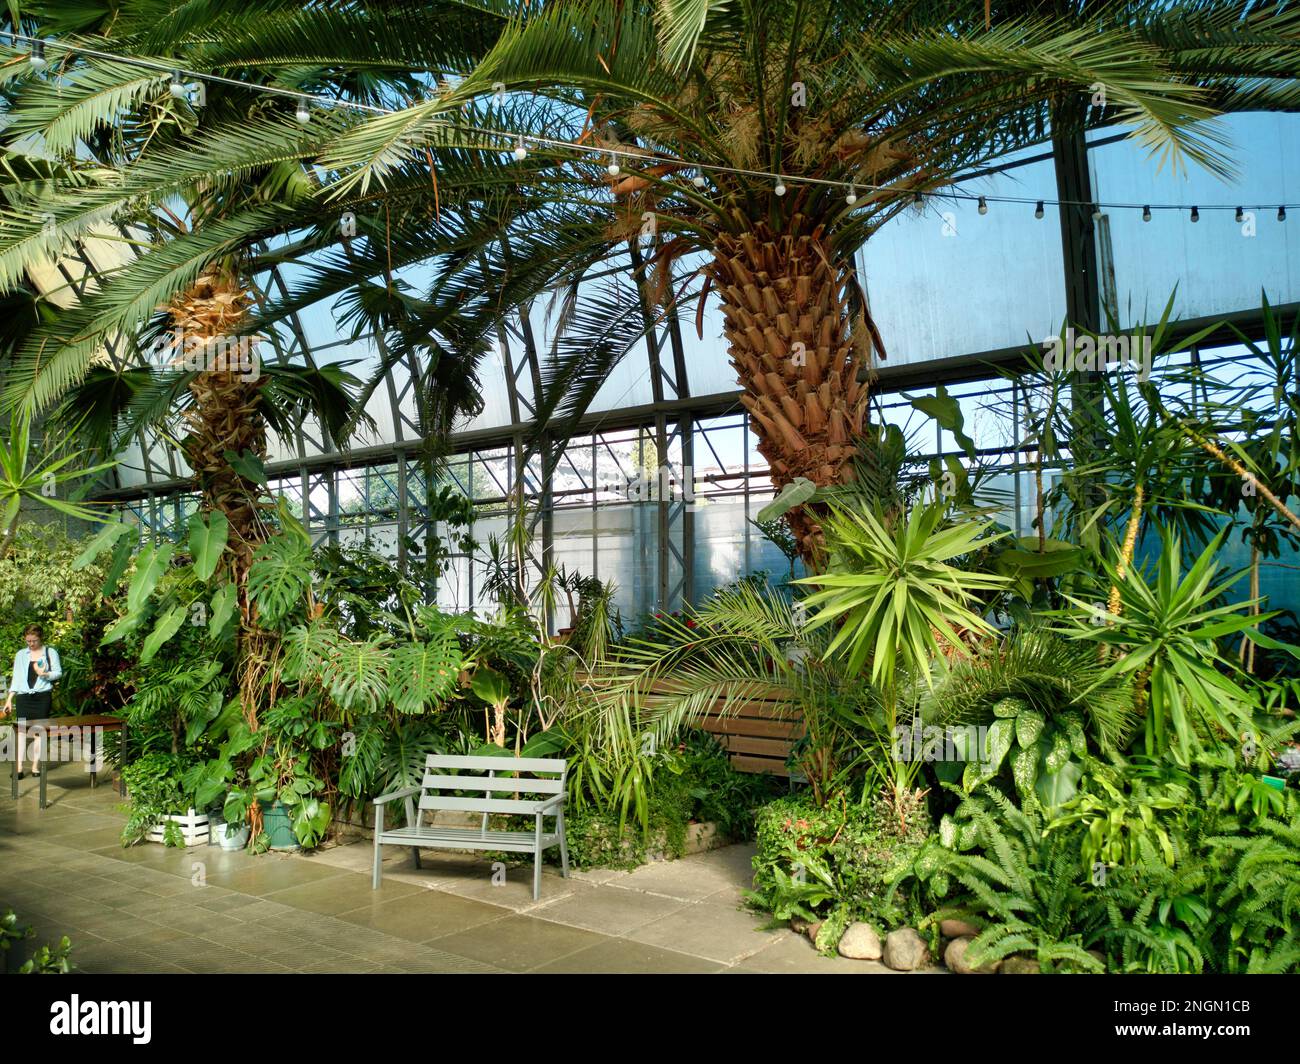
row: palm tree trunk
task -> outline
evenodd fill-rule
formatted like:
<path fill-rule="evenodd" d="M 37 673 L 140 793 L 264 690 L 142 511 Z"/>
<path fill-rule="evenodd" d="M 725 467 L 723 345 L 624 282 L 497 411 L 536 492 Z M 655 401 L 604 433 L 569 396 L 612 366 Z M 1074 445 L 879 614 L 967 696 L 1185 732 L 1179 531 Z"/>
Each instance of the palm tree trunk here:
<path fill-rule="evenodd" d="M 1122 608 L 1119 584 L 1125 580 L 1132 563 L 1143 511 L 1144 499 L 1143 485 L 1139 483 L 1135 486 L 1129 519 L 1117 568 L 1117 580 L 1110 590 L 1108 605 L 1108 612 L 1113 616 L 1118 616 Z"/>
<path fill-rule="evenodd" d="M 741 401 L 749 413 L 761 455 L 768 461 L 774 486 L 779 489 L 801 476 L 822 487 L 852 479 L 852 463 L 865 417 L 868 394 L 865 371 L 871 368 L 869 326 L 863 314 L 855 324 L 849 295 L 855 280 L 826 242 L 820 228 L 802 233 L 802 218 L 795 217 L 788 233 L 775 233 L 765 224 L 739 229 L 740 236 L 721 235 L 709 273 L 722 305 L 730 357 L 743 390 Z M 824 542 L 816 513 L 807 506 L 790 511 L 788 519 L 805 564 L 814 567 Z"/>
<path fill-rule="evenodd" d="M 240 617 L 238 663 L 241 698 L 246 719 L 256 729 L 257 690 L 269 656 L 268 635 L 259 628 L 246 586 L 255 550 L 268 533 L 260 512 L 266 507 L 261 486 L 233 468 L 227 455 L 251 455 L 263 461 L 267 454 L 266 425 L 259 409 L 261 378 L 231 354 L 243 323 L 252 299 L 237 275 L 217 272 L 203 276 L 171 305 L 173 321 L 191 359 L 197 351 L 201 366 L 189 386 L 195 404 L 184 414 L 191 431 L 185 442 L 186 455 L 200 487 L 204 511 L 220 510 L 229 522 L 227 559 L 237 592 Z"/>

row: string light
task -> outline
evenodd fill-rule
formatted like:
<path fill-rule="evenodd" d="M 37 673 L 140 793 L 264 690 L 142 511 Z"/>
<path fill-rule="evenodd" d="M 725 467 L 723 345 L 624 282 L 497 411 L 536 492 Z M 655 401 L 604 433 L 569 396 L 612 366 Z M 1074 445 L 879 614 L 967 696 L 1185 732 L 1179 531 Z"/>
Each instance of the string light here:
<path fill-rule="evenodd" d="M 169 65 L 137 57 L 101 51 L 85 46 L 43 40 L 12 32 L 8 35 L 15 48 L 20 41 L 29 45 L 29 65 L 38 70 L 47 66 L 46 46 L 67 52 L 171 74 L 170 93 L 180 98 L 196 87 L 182 83 L 186 76 L 205 82 L 228 85 L 244 91 L 277 95 L 298 101 L 297 120 L 306 125 L 310 120 L 312 107 L 339 108 L 369 115 L 390 115 L 398 112 L 383 106 L 322 96 L 273 85 L 262 85 L 214 74 L 172 69 Z M 608 172 L 614 177 L 619 159 L 632 159 L 637 165 L 682 167 L 683 159 L 651 153 L 604 149 L 578 142 L 528 135 L 533 146 L 589 154 L 609 154 Z M 1105 210 L 1137 210 L 1138 203 L 1091 203 L 1061 199 L 1038 200 L 1030 197 L 974 195 L 951 188 L 940 193 L 953 200 L 978 201 L 980 214 L 987 214 L 988 202 L 1035 204 L 1035 218 L 1039 217 L 1039 205 L 1090 207 L 1097 218 Z M 776 195 L 785 195 L 785 180 L 780 174 L 710 163 L 689 162 L 700 174 L 692 180 L 698 188 L 707 183 L 703 175 L 711 173 L 776 182 Z M 523 136 L 508 131 L 447 123 L 449 128 L 505 141 L 515 140 L 514 158 L 521 161 L 528 155 Z M 846 190 L 845 198 L 849 203 L 856 201 L 856 181 L 800 176 L 799 182 Z M 873 192 L 905 193 L 904 187 L 864 183 L 863 187 Z M 1236 210 L 1239 222 L 1244 208 L 1213 204 L 1207 210 Z M 1149 204 L 1141 206 L 1143 222 L 1150 222 L 1153 206 Z M 1153 209 L 1186 211 L 1184 205 L 1160 204 Z M 1285 221 L 1287 204 L 1280 204 L 1277 211 L 1278 221 Z M 921 205 L 925 196 L 920 192 L 913 192 L 914 203 Z"/>
<path fill-rule="evenodd" d="M 1193 224 L 1199 222 L 1200 218 L 1199 210 L 1197 206 L 1192 206 L 1190 214 L 1190 220 Z"/>
<path fill-rule="evenodd" d="M 692 179 L 692 184 L 697 188 L 703 188 L 706 186 L 707 182 L 706 178 L 701 174 L 696 174 Z"/>
<path fill-rule="evenodd" d="M 1235 213 L 1234 220 L 1237 224 L 1244 224 L 1244 212 L 1242 207 L 1238 206 Z"/>
<path fill-rule="evenodd" d="M 1037 201 L 1034 213 L 1034 217 L 1039 220 L 1043 219 L 1045 214 L 1044 207 L 1044 201 L 1041 200 Z"/>
<path fill-rule="evenodd" d="M 849 190 L 845 197 L 845 201 L 849 206 L 853 206 L 857 201 L 856 189 L 851 184 Z"/>
<path fill-rule="evenodd" d="M 607 167 L 607 173 L 611 176 L 617 176 L 620 172 L 620 167 L 616 157 L 612 152 L 609 157 L 610 161 Z"/>

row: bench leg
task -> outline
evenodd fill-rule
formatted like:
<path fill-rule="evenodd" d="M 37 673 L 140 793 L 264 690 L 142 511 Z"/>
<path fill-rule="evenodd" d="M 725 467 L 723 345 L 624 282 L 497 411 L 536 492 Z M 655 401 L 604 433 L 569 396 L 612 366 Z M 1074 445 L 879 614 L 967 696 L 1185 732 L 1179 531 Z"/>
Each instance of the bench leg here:
<path fill-rule="evenodd" d="M 376 805 L 375 824 L 375 830 L 372 884 L 373 891 L 379 889 L 382 873 L 382 862 L 381 855 L 382 849 L 380 839 L 383 829 L 383 805 Z"/>
<path fill-rule="evenodd" d="M 565 832 L 565 823 L 563 809 L 561 808 L 557 816 L 557 829 L 559 836 L 559 844 L 561 857 L 562 871 L 562 876 L 567 878 L 569 874 L 569 867 L 567 845 L 567 840 Z"/>
<path fill-rule="evenodd" d="M 415 811 L 413 802 L 410 798 L 406 798 L 405 805 L 408 825 L 414 828 L 418 828 L 418 817 Z M 412 847 L 411 850 L 414 862 L 414 866 L 417 870 L 422 868 L 419 850 L 418 847 Z"/>
<path fill-rule="evenodd" d="M 533 900 L 537 901 L 540 897 L 541 871 L 543 852 L 542 844 L 543 824 L 543 816 L 539 812 L 536 816 L 535 837 L 535 855 L 533 885 Z"/>

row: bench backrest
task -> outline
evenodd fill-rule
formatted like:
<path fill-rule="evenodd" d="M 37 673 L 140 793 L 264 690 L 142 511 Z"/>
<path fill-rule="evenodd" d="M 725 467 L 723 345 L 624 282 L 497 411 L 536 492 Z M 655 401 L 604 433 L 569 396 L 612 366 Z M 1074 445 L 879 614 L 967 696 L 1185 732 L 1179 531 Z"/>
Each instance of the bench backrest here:
<path fill-rule="evenodd" d="M 426 771 L 422 782 L 423 792 L 419 804 L 420 810 L 457 810 L 475 812 L 530 813 L 537 802 L 565 792 L 567 765 L 566 759 L 524 758 L 488 756 L 429 755 L 426 760 Z M 482 792 L 471 797 L 459 797 L 450 792 L 457 791 Z"/>

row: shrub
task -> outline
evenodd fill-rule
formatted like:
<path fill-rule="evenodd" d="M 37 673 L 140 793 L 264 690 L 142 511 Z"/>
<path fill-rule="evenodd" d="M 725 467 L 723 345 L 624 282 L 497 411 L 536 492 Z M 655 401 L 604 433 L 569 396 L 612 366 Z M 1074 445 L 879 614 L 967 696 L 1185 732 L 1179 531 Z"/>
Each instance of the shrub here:
<path fill-rule="evenodd" d="M 888 885 L 911 860 L 927 838 L 929 825 L 915 817 L 902 835 L 884 803 L 870 809 L 850 805 L 843 797 L 820 808 L 807 793 L 777 799 L 761 809 L 757 815 L 754 890 L 748 895 L 751 905 L 771 912 L 778 921 L 798 916 L 825 924 L 816 944 L 829 951 L 846 925 L 856 919 L 887 925 L 898 918 L 898 901 L 887 901 Z"/>

